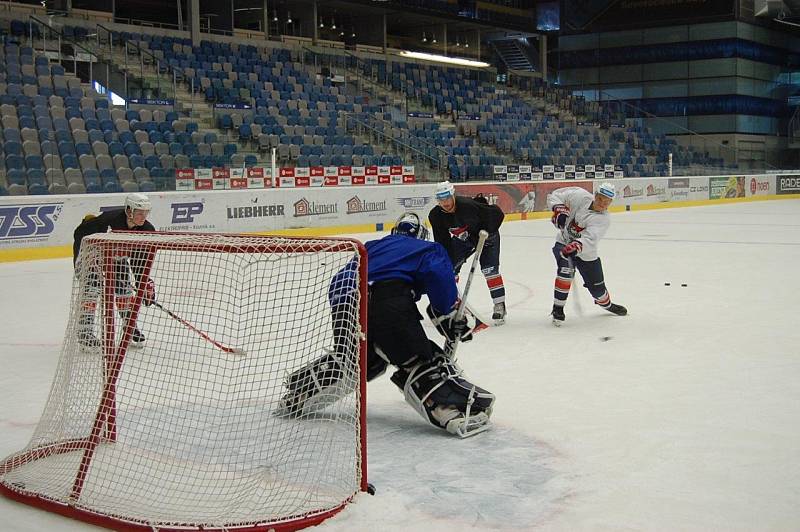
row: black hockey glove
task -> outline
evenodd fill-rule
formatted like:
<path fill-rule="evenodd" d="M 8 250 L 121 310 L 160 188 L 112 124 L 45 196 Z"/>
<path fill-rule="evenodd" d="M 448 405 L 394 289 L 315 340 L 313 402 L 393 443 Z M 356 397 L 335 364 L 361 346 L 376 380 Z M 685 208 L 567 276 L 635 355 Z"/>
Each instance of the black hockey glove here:
<path fill-rule="evenodd" d="M 570 213 L 569 209 L 566 205 L 562 204 L 558 204 L 552 207 L 553 214 L 551 218 L 551 221 L 554 226 L 560 229 L 564 228 L 568 219 Z"/>
<path fill-rule="evenodd" d="M 426 312 L 440 334 L 444 336 L 447 341 L 451 342 L 458 338 L 462 342 L 467 342 L 472 340 L 472 334 L 466 316 L 464 316 L 459 320 L 455 319 L 456 309 L 447 314 L 440 314 L 429 304 L 427 307 Z"/>

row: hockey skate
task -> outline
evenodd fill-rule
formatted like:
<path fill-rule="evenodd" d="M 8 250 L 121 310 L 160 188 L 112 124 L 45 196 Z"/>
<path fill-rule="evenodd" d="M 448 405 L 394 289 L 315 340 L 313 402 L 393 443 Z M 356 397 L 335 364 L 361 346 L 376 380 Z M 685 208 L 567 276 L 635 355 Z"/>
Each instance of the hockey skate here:
<path fill-rule="evenodd" d="M 506 306 L 504 302 L 499 302 L 494 305 L 492 318 L 495 325 L 501 325 L 505 323 L 506 310 Z"/>
<path fill-rule="evenodd" d="M 82 349 L 88 351 L 94 350 L 101 347 L 101 342 L 94 333 L 94 314 L 85 314 L 80 317 L 79 322 L 79 326 L 77 332 L 77 340 Z"/>
<path fill-rule="evenodd" d="M 138 328 L 134 328 L 133 332 L 130 339 L 130 347 L 136 348 L 140 348 L 144 347 L 146 340 L 145 336 L 141 332 Z"/>
<path fill-rule="evenodd" d="M 77 336 L 79 345 L 86 350 L 93 350 L 98 348 L 102 345 L 100 341 L 95 335 L 92 331 L 87 329 L 79 331 Z"/>
<path fill-rule="evenodd" d="M 623 306 L 616 304 L 612 303 L 607 307 L 604 309 L 618 316 L 623 316 L 627 315 L 627 309 Z"/>
<path fill-rule="evenodd" d="M 564 307 L 560 306 L 554 305 L 551 312 L 553 325 L 560 327 L 565 320 Z"/>

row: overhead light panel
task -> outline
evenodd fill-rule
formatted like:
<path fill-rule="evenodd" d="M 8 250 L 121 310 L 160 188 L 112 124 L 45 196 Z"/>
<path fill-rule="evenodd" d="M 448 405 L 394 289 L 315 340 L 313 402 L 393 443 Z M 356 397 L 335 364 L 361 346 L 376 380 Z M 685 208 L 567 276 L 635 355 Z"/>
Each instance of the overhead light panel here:
<path fill-rule="evenodd" d="M 485 68 L 490 66 L 489 63 L 484 62 L 453 57 L 436 54 L 431 54 L 422 52 L 402 51 L 399 55 L 409 58 L 429 61 L 433 61 L 457 65 L 481 68 Z"/>

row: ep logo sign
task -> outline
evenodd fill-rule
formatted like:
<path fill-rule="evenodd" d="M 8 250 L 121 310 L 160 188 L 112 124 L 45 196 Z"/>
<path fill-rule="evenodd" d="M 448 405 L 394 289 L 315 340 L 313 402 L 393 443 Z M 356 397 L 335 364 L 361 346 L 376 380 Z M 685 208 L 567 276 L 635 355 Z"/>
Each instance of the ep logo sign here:
<path fill-rule="evenodd" d="M 187 203 L 173 203 L 171 206 L 173 212 L 172 217 L 172 224 L 182 224 L 191 223 L 194 221 L 194 217 L 202 213 L 204 209 L 203 203 L 199 202 L 191 202 Z"/>

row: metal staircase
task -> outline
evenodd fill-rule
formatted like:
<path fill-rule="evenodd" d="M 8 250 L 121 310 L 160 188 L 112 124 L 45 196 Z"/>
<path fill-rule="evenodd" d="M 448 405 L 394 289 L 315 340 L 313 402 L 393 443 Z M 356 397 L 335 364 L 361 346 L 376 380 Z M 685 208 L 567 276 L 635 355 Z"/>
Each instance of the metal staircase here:
<path fill-rule="evenodd" d="M 494 48 L 501 59 L 510 70 L 527 71 L 532 71 L 536 70 L 525 52 L 520 46 L 516 39 L 510 40 L 497 40 L 492 42 Z"/>

